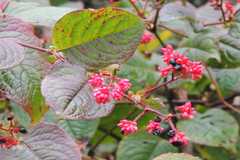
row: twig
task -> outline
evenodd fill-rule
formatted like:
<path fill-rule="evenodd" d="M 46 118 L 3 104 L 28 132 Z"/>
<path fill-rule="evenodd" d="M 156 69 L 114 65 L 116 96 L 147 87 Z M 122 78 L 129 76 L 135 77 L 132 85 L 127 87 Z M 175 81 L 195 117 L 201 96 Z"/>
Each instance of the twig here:
<path fill-rule="evenodd" d="M 3 0 L 0 4 L 0 11 L 3 12 L 5 11 L 8 6 L 10 2 L 10 0 Z"/>
<path fill-rule="evenodd" d="M 144 97 L 148 97 L 150 93 L 154 92 L 160 88 L 165 86 L 168 85 L 168 84 L 173 82 L 181 78 L 179 77 L 174 77 L 174 78 L 159 85 L 153 86 L 153 87 L 146 90 L 144 94 Z"/>
<path fill-rule="evenodd" d="M 221 92 L 220 88 L 217 83 L 217 82 L 213 77 L 210 70 L 206 64 L 205 66 L 206 70 L 212 83 L 215 87 L 216 89 L 217 95 L 219 99 L 225 106 L 238 113 L 240 113 L 240 110 L 236 108 L 226 101 L 225 101 L 224 97 Z"/>
<path fill-rule="evenodd" d="M 204 27 L 211 26 L 220 25 L 224 25 L 225 22 L 228 22 L 226 21 L 224 22 L 215 22 L 211 23 L 203 24 Z"/>
<path fill-rule="evenodd" d="M 33 45 L 20 42 L 17 42 L 18 44 L 24 47 L 25 47 L 37 50 L 41 52 L 44 52 L 49 54 L 50 55 L 54 55 L 55 53 L 48 49 L 36 46 Z"/>
<path fill-rule="evenodd" d="M 144 12 L 141 11 L 132 0 L 129 0 L 130 3 L 136 11 L 139 17 L 143 18 L 144 19 L 145 19 Z"/>
<path fill-rule="evenodd" d="M 224 24 L 226 21 L 226 19 L 223 7 L 223 0 L 220 0 L 220 10 L 222 14 Z"/>
<path fill-rule="evenodd" d="M 65 59 L 63 55 L 62 56 L 61 52 L 57 52 L 56 50 L 52 49 L 48 49 L 37 46 L 35 46 L 33 45 L 20 42 L 17 42 L 18 44 L 24 47 L 25 47 L 37 50 L 41 52 L 44 52 L 50 55 L 51 55 L 55 56 L 58 60 L 65 61 Z"/>
<path fill-rule="evenodd" d="M 140 100 L 141 101 L 138 101 L 134 99 L 130 96 L 128 95 L 124 95 L 124 99 L 125 98 L 130 102 L 134 104 L 139 108 L 146 111 L 147 112 L 149 111 L 156 114 L 161 118 L 164 120 L 167 116 L 168 115 L 165 115 L 158 111 L 154 109 L 153 109 L 148 105 L 144 103 Z"/>
<path fill-rule="evenodd" d="M 157 30 L 157 26 L 159 15 L 160 10 L 161 10 L 160 2 L 161 1 L 157 0 L 156 5 L 157 7 L 153 22 L 153 27 L 148 30 L 153 33 L 158 40 L 161 45 L 164 46 L 165 46 L 164 42 L 163 41 L 159 35 L 158 34 Z"/>
<path fill-rule="evenodd" d="M 147 6 L 149 2 L 149 0 L 146 0 L 143 8 L 143 9 L 144 14 L 147 8 Z"/>

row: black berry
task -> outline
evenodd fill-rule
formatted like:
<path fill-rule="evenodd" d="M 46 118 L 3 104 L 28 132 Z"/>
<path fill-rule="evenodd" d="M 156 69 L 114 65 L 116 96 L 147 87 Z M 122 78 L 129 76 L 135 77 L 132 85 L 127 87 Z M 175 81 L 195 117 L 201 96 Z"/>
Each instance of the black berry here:
<path fill-rule="evenodd" d="M 6 139 L 1 138 L 0 140 L 0 144 L 5 144 L 6 143 Z"/>
<path fill-rule="evenodd" d="M 174 141 L 176 142 L 172 142 L 172 146 L 173 145 L 177 147 L 181 147 L 183 144 L 183 143 L 179 141 Z"/>
<path fill-rule="evenodd" d="M 174 129 L 173 131 L 172 129 L 168 131 L 167 134 L 168 138 L 170 138 L 174 137 L 176 133 Z"/>
<path fill-rule="evenodd" d="M 161 136 L 161 134 L 162 134 L 160 130 L 154 130 L 152 133 L 152 134 L 157 136 Z"/>
<path fill-rule="evenodd" d="M 20 130 L 19 131 L 20 133 L 25 134 L 27 133 L 27 130 L 23 127 L 19 127 Z"/>
<path fill-rule="evenodd" d="M 13 115 L 9 115 L 7 118 L 8 121 L 12 121 L 14 118 L 14 116 Z"/>

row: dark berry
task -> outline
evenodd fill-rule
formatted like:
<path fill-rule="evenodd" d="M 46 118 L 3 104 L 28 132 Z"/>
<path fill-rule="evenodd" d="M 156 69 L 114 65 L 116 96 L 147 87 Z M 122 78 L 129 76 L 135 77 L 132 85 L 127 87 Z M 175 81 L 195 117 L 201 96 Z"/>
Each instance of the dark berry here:
<path fill-rule="evenodd" d="M 181 65 L 177 64 L 173 67 L 177 70 L 180 70 L 181 69 Z"/>
<path fill-rule="evenodd" d="M 177 64 L 175 60 L 173 59 L 171 59 L 169 63 L 170 64 L 175 67 Z"/>
<path fill-rule="evenodd" d="M 20 130 L 19 131 L 20 133 L 25 134 L 27 133 L 27 130 L 23 127 L 19 127 Z"/>
<path fill-rule="evenodd" d="M 175 136 L 176 132 L 176 131 L 171 129 L 171 131 L 170 129 L 167 133 L 168 138 L 171 138 Z"/>
<path fill-rule="evenodd" d="M 176 142 L 172 142 L 172 146 L 173 145 L 177 147 L 181 147 L 183 144 L 183 143 L 179 141 L 174 141 Z"/>
<path fill-rule="evenodd" d="M 156 122 L 161 122 L 161 118 L 159 117 L 157 117 L 153 120 Z"/>
<path fill-rule="evenodd" d="M 7 118 L 8 121 L 12 121 L 14 118 L 14 116 L 13 115 L 9 115 Z"/>
<path fill-rule="evenodd" d="M 162 132 L 161 134 L 161 130 L 155 130 L 151 133 L 156 136 L 161 136 Z"/>
<path fill-rule="evenodd" d="M 0 140 L 0 144 L 5 144 L 6 143 L 6 139 L 2 138 Z"/>

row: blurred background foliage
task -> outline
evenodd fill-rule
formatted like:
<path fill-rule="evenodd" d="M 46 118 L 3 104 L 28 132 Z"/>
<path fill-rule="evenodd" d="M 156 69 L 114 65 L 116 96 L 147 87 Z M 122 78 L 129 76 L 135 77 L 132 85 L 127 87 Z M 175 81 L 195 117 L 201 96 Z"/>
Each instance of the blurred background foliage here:
<path fill-rule="evenodd" d="M 90 121 L 68 120 L 59 120 L 53 112 L 49 111 L 44 117 L 44 121 L 56 123 L 67 132 L 83 146 L 83 152 L 98 159 L 113 159 L 117 156 L 117 160 L 149 160 L 162 153 L 171 152 L 179 152 L 183 150 L 206 160 L 240 160 L 240 136 L 236 146 L 225 146 L 223 138 L 222 142 L 211 145 L 207 145 L 202 140 L 206 135 L 215 139 L 216 134 L 209 135 L 205 132 L 199 130 L 206 130 L 207 125 L 211 126 L 212 120 L 198 117 L 198 123 L 202 124 L 197 131 L 189 131 L 196 132 L 197 138 L 193 138 L 195 143 L 186 148 L 177 148 L 169 144 L 164 139 L 141 132 L 133 136 L 123 137 L 120 131 L 116 126 L 119 120 L 127 118 L 132 119 L 141 111 L 123 102 L 117 105 L 112 114 L 104 118 Z M 240 106 L 240 70 L 235 66 L 239 66 L 240 58 L 239 49 L 236 54 L 233 54 L 235 50 L 240 48 L 239 38 L 236 43 L 231 43 L 230 39 L 222 39 L 222 46 L 226 52 L 219 57 L 218 52 L 214 44 L 214 37 L 217 33 L 209 29 L 204 31 L 198 32 L 200 26 L 183 21 L 169 22 L 169 26 L 177 27 L 179 31 L 190 36 L 183 40 L 178 36 L 167 30 L 163 29 L 159 30 L 159 35 L 165 43 L 171 43 L 176 46 L 182 51 L 191 48 L 196 52 L 201 53 L 199 57 L 190 52 L 189 56 L 194 59 L 202 60 L 209 64 L 213 69 L 217 80 L 227 100 L 228 100 L 236 106 Z M 133 84 L 132 92 L 139 94 L 146 86 L 150 86 L 159 80 L 159 73 L 155 71 L 156 65 L 163 63 L 159 52 L 160 44 L 156 38 L 146 45 L 140 45 L 139 49 L 133 58 L 123 65 L 118 73 L 119 76 L 129 78 Z M 216 95 L 215 90 L 210 81 L 205 75 L 200 81 L 194 82 L 184 80 L 170 86 L 173 95 L 173 103 L 176 105 L 181 104 L 181 94 L 184 93 L 192 101 L 199 112 L 205 114 L 210 114 L 208 108 L 223 108 Z M 98 8 L 110 5 L 107 0 L 14 0 L 20 2 L 37 2 L 44 6 L 51 6 L 72 8 L 76 9 L 91 8 Z M 16 118 L 21 125 L 26 127 L 30 125 L 30 117 L 19 107 L 14 103 L 10 102 L 5 99 L 0 99 L 0 110 L 6 113 L 6 108 L 15 114 Z M 225 123 L 222 130 L 221 124 L 212 125 L 216 132 L 218 131 L 228 135 L 229 128 L 237 126 L 232 132 L 236 132 L 240 122 L 239 114 L 230 113 L 221 113 L 220 122 Z M 168 106 L 162 108 L 161 103 L 167 101 L 164 95 L 165 91 L 161 90 L 157 92 L 155 97 L 149 97 L 145 102 L 164 112 L 168 112 Z M 35 31 L 40 37 L 48 39 L 50 33 L 47 30 L 37 26 Z M 153 119 L 155 115 L 149 114 L 140 120 L 139 127 L 143 128 L 149 120 Z M 205 6 L 207 0 L 189 0 L 197 9 Z M 130 5 L 127 0 L 123 0 L 113 5 L 130 10 Z M 217 111 L 212 113 L 214 118 L 219 116 Z M 184 122 L 178 125 L 183 127 L 185 123 L 192 123 L 190 122 Z M 86 160 L 92 158 L 85 156 Z M 224 62 L 218 61 L 224 58 Z M 236 122 L 232 120 L 235 116 Z M 4 119 L 3 113 L 1 118 Z"/>

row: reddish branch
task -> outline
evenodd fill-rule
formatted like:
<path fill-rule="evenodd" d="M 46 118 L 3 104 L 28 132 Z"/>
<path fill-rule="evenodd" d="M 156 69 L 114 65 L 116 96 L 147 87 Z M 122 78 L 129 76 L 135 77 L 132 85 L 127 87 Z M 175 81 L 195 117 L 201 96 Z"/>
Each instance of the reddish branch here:
<path fill-rule="evenodd" d="M 144 19 L 145 19 L 144 12 L 140 10 L 132 0 L 129 0 L 130 3 L 133 7 L 137 13 L 139 17 L 143 18 Z"/>
<path fill-rule="evenodd" d="M 171 129 L 176 130 L 176 128 L 172 121 L 172 118 L 175 116 L 171 114 L 166 115 L 157 110 L 152 108 L 149 105 L 145 104 L 142 100 L 138 101 L 140 100 L 135 100 L 132 96 L 128 95 L 124 95 L 124 96 L 127 100 L 133 104 L 135 104 L 138 108 L 143 110 L 144 111 L 140 113 L 135 119 L 135 121 L 138 120 L 142 117 L 147 113 L 150 112 L 158 116 L 162 121 L 166 121 L 170 125 Z"/>
<path fill-rule="evenodd" d="M 219 99 L 222 103 L 223 104 L 230 109 L 238 113 L 240 113 L 240 110 L 236 108 L 232 105 L 226 101 L 225 100 L 224 96 L 222 95 L 220 87 L 219 87 L 217 82 L 214 78 L 210 70 L 206 64 L 205 66 L 206 70 L 212 83 L 215 87 L 216 89 L 217 95 Z"/>
<path fill-rule="evenodd" d="M 35 46 L 33 45 L 20 42 L 17 42 L 18 44 L 24 47 L 30 48 L 41 52 L 47 53 L 47 54 L 55 56 L 58 60 L 64 61 L 64 59 L 63 55 L 59 52 L 55 51 L 57 50 L 52 49 L 48 49 L 37 46 Z"/>

